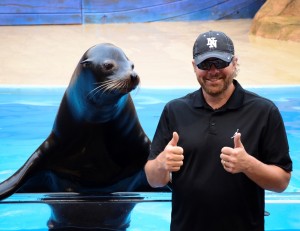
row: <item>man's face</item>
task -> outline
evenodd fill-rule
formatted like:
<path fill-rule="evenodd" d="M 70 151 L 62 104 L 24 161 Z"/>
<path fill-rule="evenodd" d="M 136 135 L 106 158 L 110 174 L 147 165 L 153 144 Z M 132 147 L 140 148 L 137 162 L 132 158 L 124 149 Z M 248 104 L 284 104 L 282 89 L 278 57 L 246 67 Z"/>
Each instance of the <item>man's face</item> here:
<path fill-rule="evenodd" d="M 193 61 L 193 66 L 197 79 L 203 90 L 203 91 L 209 95 L 214 96 L 218 96 L 223 94 L 228 88 L 232 82 L 234 77 L 236 76 L 236 65 L 237 59 L 233 58 L 232 62 L 227 67 L 219 69 L 218 70 L 214 64 L 211 65 L 210 69 L 206 70 L 199 69 Z M 212 61 L 216 59 L 209 59 L 208 61 Z"/>

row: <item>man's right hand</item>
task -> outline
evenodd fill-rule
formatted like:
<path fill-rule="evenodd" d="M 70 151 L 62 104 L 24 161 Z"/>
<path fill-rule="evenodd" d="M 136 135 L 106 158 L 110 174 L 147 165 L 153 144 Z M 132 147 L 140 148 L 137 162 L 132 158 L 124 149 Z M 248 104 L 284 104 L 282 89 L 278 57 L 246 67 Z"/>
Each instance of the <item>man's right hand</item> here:
<path fill-rule="evenodd" d="M 162 168 L 170 172 L 174 172 L 179 171 L 182 165 L 183 165 L 183 161 L 184 157 L 183 152 L 184 152 L 182 147 L 178 146 L 177 145 L 179 140 L 179 136 L 177 132 L 173 132 L 173 137 L 165 148 L 164 151 L 159 154 L 157 158 L 160 163 Z"/>
<path fill-rule="evenodd" d="M 147 179 L 149 183 L 152 187 L 162 187 L 166 185 L 171 179 L 171 172 L 179 171 L 183 163 L 184 156 L 183 155 L 183 148 L 178 146 L 177 146 L 179 138 L 178 132 L 173 132 L 173 136 L 169 143 L 167 144 L 165 148 L 156 158 L 152 160 L 148 160 L 145 166 L 145 171 Z"/>

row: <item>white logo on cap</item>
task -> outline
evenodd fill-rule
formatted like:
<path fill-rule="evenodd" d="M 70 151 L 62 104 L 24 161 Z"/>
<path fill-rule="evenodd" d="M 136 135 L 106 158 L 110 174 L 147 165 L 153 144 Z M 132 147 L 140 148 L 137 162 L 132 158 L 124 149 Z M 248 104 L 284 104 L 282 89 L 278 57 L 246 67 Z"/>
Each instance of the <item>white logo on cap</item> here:
<path fill-rule="evenodd" d="M 209 46 L 209 48 L 217 48 L 217 40 L 215 40 L 215 37 L 210 37 L 212 38 L 207 38 L 207 46 Z"/>

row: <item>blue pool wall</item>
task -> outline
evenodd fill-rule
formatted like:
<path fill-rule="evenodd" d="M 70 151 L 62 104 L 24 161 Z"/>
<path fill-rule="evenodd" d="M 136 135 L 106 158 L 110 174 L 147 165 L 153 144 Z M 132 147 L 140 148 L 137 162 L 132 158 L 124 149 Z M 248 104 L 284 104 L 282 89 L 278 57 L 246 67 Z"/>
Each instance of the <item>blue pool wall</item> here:
<path fill-rule="evenodd" d="M 0 167 L 0 181 L 4 180 L 20 167 L 33 152 L 44 140 L 49 135 L 65 88 L 64 86 L 52 88 L 22 88 L 0 87 L 0 154 L 1 158 Z M 268 87 L 246 88 L 274 101 L 281 112 L 286 127 L 290 148 L 290 152 L 293 162 L 294 168 L 291 181 L 286 192 L 300 192 L 300 152 L 299 148 L 300 132 L 300 86 L 292 86 L 288 87 Z M 165 104 L 172 99 L 182 96 L 191 91 L 196 90 L 191 88 L 187 89 L 179 88 L 175 89 L 155 88 L 140 88 L 131 93 L 140 121 L 147 135 L 152 140 L 161 112 Z"/>

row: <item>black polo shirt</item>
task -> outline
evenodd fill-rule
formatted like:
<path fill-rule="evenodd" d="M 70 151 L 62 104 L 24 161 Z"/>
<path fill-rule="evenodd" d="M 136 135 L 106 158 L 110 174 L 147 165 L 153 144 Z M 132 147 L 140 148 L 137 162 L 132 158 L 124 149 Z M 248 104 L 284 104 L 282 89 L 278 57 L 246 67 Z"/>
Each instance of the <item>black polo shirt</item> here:
<path fill-rule="evenodd" d="M 220 160 L 221 149 L 225 146 L 234 147 L 232 136 L 239 129 L 242 142 L 247 152 L 266 164 L 276 165 L 287 171 L 292 171 L 292 162 L 289 155 L 288 143 L 283 121 L 278 109 L 273 102 L 243 89 L 238 82 L 234 80 L 235 90 L 226 104 L 218 110 L 213 110 L 206 102 L 200 89 L 181 98 L 170 101 L 164 108 L 152 143 L 149 159 L 154 159 L 165 147 L 172 137 L 173 130 L 179 133 L 179 144 L 184 150 L 184 164 L 180 170 L 173 173 L 172 213 L 171 230 L 176 231 L 198 230 L 209 231 L 232 230 L 251 231 L 264 230 L 264 190 L 257 185 L 242 173 L 232 174 L 225 171 Z"/>

